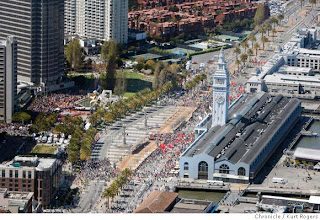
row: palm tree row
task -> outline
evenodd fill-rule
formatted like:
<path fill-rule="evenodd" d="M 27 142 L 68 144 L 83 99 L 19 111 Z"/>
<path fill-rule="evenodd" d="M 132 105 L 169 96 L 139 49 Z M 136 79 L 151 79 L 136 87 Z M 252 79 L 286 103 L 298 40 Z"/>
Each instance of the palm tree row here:
<path fill-rule="evenodd" d="M 245 63 L 254 53 L 254 49 L 256 58 L 258 55 L 258 51 L 260 47 L 260 44 L 258 43 L 256 38 L 254 34 L 251 34 L 248 39 L 249 40 L 246 40 L 241 43 L 241 47 L 245 50 L 243 54 L 241 54 L 241 52 L 240 45 L 238 45 L 234 48 L 234 52 L 236 55 L 236 62 L 235 62 L 238 67 L 238 71 L 240 70 L 240 66 L 241 62 L 245 64 Z M 264 35 L 267 33 L 268 37 L 271 30 L 272 36 L 274 42 L 275 34 L 277 33 L 276 29 L 276 25 L 277 25 L 284 19 L 284 15 L 280 14 L 276 17 L 272 17 L 267 20 L 259 27 L 258 32 L 261 33 L 261 38 L 260 40 L 262 44 L 263 50 L 265 49 L 265 44 L 270 40 Z M 248 41 L 252 42 L 251 43 L 251 49 L 249 46 Z M 240 59 L 238 59 L 238 58 L 240 54 Z"/>
<path fill-rule="evenodd" d="M 130 169 L 127 168 L 122 171 L 121 175 L 118 176 L 109 187 L 105 189 L 102 195 L 104 198 L 108 198 L 109 201 L 110 197 L 112 200 L 117 194 L 118 196 L 119 190 L 121 190 L 123 186 L 123 185 L 127 184 L 131 175 L 131 173 Z M 109 206 L 110 209 L 110 202 L 108 202 Z"/>

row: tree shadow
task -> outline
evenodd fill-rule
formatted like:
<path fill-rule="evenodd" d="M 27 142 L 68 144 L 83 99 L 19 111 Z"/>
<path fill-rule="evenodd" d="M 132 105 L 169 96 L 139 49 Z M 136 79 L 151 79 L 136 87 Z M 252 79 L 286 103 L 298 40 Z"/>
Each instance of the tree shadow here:
<path fill-rule="evenodd" d="M 135 93 L 140 91 L 146 88 L 148 88 L 152 89 L 152 82 L 147 81 L 139 79 L 127 79 L 127 92 L 130 92 Z"/>

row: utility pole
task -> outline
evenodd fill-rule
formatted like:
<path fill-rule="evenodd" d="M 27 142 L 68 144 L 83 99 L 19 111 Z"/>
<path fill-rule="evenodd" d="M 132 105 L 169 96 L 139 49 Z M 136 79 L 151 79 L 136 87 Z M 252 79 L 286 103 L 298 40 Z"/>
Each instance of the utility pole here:
<path fill-rule="evenodd" d="M 126 127 L 123 123 L 122 128 L 123 126 L 123 144 L 125 147 L 126 143 L 126 129 L 125 131 Z"/>
<path fill-rule="evenodd" d="M 148 130 L 147 121 L 147 115 L 145 107 L 144 110 L 144 121 L 145 129 Z"/>

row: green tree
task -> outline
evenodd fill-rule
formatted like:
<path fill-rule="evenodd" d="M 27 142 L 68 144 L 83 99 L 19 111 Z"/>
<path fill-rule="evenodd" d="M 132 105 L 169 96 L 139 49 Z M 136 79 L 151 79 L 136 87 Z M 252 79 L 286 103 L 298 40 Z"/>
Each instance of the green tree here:
<path fill-rule="evenodd" d="M 309 3 L 312 4 L 313 8 L 312 6 L 313 10 L 314 8 L 317 3 L 317 1 L 315 0 L 309 0 Z"/>
<path fill-rule="evenodd" d="M 255 42 L 256 42 L 256 38 L 255 35 L 251 35 L 249 39 L 251 42 L 251 47 L 252 49 Z"/>
<path fill-rule="evenodd" d="M 237 65 L 238 69 L 237 71 L 239 72 L 240 70 L 240 64 L 241 64 L 240 60 L 236 59 L 235 64 Z"/>
<path fill-rule="evenodd" d="M 273 28 L 275 28 L 275 27 L 278 23 L 279 22 L 277 18 L 276 17 L 272 17 L 270 21 L 273 25 Z"/>
<path fill-rule="evenodd" d="M 106 75 L 103 75 L 100 79 L 100 84 L 103 89 L 113 90 L 115 85 L 115 79 L 116 69 L 119 57 L 119 46 L 118 46 L 116 41 L 114 40 L 110 40 L 105 42 L 104 43 L 101 50 L 101 59 L 106 65 Z"/>
<path fill-rule="evenodd" d="M 249 46 L 247 41 L 244 41 L 242 44 L 242 46 L 245 50 L 245 54 L 247 50 L 247 49 Z"/>
<path fill-rule="evenodd" d="M 234 52 L 236 55 L 236 59 L 238 59 L 238 56 L 241 52 L 240 48 L 237 46 L 234 48 Z"/>
<path fill-rule="evenodd" d="M 146 60 L 142 57 L 138 57 L 134 60 L 139 63 L 144 63 L 145 61 Z"/>
<path fill-rule="evenodd" d="M 267 23 L 265 26 L 265 28 L 267 32 L 268 37 L 269 37 L 269 33 L 272 29 L 272 27 L 270 23 Z"/>
<path fill-rule="evenodd" d="M 269 12 L 266 7 L 265 8 L 263 4 L 259 4 L 255 15 L 254 20 L 255 25 L 259 25 L 263 23 L 270 15 Z"/>
<path fill-rule="evenodd" d="M 255 43 L 254 46 L 254 50 L 255 48 L 256 54 L 255 53 L 256 57 L 258 54 L 258 50 L 260 47 L 259 43 Z"/>
<path fill-rule="evenodd" d="M 259 31 L 261 34 L 263 38 L 265 33 L 266 33 L 266 29 L 264 27 L 260 27 L 259 30 Z"/>
<path fill-rule="evenodd" d="M 283 18 L 284 20 L 284 15 L 282 14 L 278 14 L 277 18 L 281 25 Z"/>
<path fill-rule="evenodd" d="M 68 44 L 66 50 L 66 58 L 69 63 L 70 63 L 72 71 L 73 70 L 78 71 L 84 64 L 84 57 L 80 43 L 79 39 L 75 39 Z"/>
<path fill-rule="evenodd" d="M 163 68 L 163 64 L 160 62 L 158 62 L 155 67 L 154 76 L 152 85 L 153 89 L 158 89 L 160 86 L 160 73 Z"/>
<path fill-rule="evenodd" d="M 114 91 L 115 94 L 120 96 L 122 97 L 125 93 L 127 89 L 127 79 L 125 74 L 126 73 L 122 71 L 118 71 L 117 73 L 115 86 Z"/>
<path fill-rule="evenodd" d="M 268 41 L 268 38 L 265 36 L 264 35 L 261 39 L 261 41 L 263 45 L 263 51 L 265 48 L 265 43 L 269 42 Z"/>
<path fill-rule="evenodd" d="M 240 55 L 240 59 L 245 65 L 246 60 L 247 62 L 248 56 L 247 54 L 246 54 L 242 54 Z"/>
<path fill-rule="evenodd" d="M 252 49 L 248 49 L 247 54 L 248 56 L 252 56 L 253 52 L 253 50 Z"/>
<path fill-rule="evenodd" d="M 274 28 L 271 30 L 272 34 L 273 42 L 274 42 L 275 35 L 277 32 L 275 28 Z"/>
<path fill-rule="evenodd" d="M 24 124 L 25 122 L 29 122 L 31 118 L 31 115 L 25 112 L 15 112 L 12 117 L 12 121 L 17 122 Z"/>

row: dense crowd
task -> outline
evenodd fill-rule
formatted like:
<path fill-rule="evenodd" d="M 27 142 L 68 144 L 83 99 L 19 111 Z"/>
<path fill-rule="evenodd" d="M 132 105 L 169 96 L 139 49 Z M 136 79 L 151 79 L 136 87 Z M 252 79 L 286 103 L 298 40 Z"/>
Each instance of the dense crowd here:
<path fill-rule="evenodd" d="M 116 172 L 115 171 L 111 165 L 108 159 L 103 159 L 105 160 L 91 160 L 80 164 L 80 170 L 76 177 L 75 181 L 74 179 L 74 184 L 78 185 L 80 188 L 85 186 L 84 185 L 84 184 L 94 180 L 103 180 L 108 181 L 116 176 Z"/>
<path fill-rule="evenodd" d="M 63 94 L 53 94 L 39 98 L 36 98 L 27 109 L 32 111 L 39 112 L 52 112 L 56 109 L 58 108 L 63 109 L 73 109 L 75 106 L 75 102 L 85 98 L 85 96 L 83 95 Z"/>
<path fill-rule="evenodd" d="M 15 136 L 29 136 L 29 125 L 25 125 L 16 123 L 9 123 L 7 124 L 4 123 L 0 124 L 0 133 L 6 132 L 8 135 Z"/>

